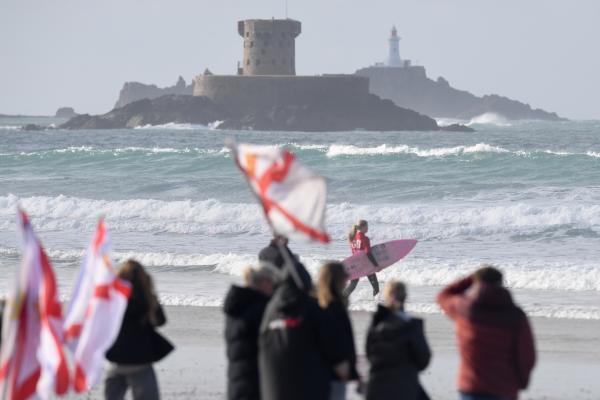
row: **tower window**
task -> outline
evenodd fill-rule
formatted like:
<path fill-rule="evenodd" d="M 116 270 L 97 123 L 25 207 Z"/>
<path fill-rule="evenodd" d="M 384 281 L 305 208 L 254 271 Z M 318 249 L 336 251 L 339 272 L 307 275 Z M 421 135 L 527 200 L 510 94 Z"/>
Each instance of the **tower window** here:
<path fill-rule="evenodd" d="M 246 37 L 249 37 L 250 33 L 249 31 L 246 31 Z"/>
<path fill-rule="evenodd" d="M 266 50 L 265 49 L 261 49 L 261 54 L 264 55 L 266 54 Z"/>
<path fill-rule="evenodd" d="M 260 59 L 257 59 L 256 61 L 256 65 L 260 65 L 261 62 Z"/>
<path fill-rule="evenodd" d="M 250 65 L 251 62 L 249 58 L 248 58 L 246 62 L 246 65 Z"/>
<path fill-rule="evenodd" d="M 250 48 L 254 47 L 254 42 L 252 41 L 250 41 L 250 46 L 248 47 L 252 47 Z"/>

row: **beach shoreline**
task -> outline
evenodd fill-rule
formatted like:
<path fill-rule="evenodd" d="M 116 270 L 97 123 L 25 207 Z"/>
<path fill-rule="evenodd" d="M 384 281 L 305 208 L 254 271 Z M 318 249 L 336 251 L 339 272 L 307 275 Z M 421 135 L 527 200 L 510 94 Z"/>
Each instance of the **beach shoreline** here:
<path fill-rule="evenodd" d="M 155 366 L 163 399 L 224 399 L 226 391 L 226 366 L 225 343 L 223 338 L 224 318 L 221 307 L 166 306 L 165 310 L 169 321 L 161 332 L 176 345 L 176 350 Z M 572 400 L 597 399 L 600 394 L 600 381 L 595 373 L 600 370 L 600 320 L 555 319 L 535 317 L 530 319 L 535 335 L 538 358 L 529 389 L 521 394 L 520 399 Z M 432 399 L 456 399 L 455 379 L 458 368 L 458 351 L 456 347 L 452 322 L 440 314 L 420 314 L 425 322 L 425 332 L 433 353 L 432 362 L 421 376 L 422 382 Z M 364 356 L 365 336 L 371 313 L 363 311 L 352 311 L 352 318 L 356 344 L 359 357 L 359 368 L 366 379 L 367 368 Z M 103 384 L 99 384 L 86 398 L 101 398 Z M 361 399 L 351 388 L 348 399 Z"/>

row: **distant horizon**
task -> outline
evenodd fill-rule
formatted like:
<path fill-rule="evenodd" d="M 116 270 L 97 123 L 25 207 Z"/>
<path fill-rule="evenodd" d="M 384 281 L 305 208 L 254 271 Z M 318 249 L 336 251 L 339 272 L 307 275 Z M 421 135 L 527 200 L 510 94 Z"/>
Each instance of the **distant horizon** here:
<path fill-rule="evenodd" d="M 593 51 L 595 38 L 600 37 L 600 27 L 593 20 L 600 12 L 600 4 L 590 0 L 582 0 L 574 7 L 556 0 L 551 1 L 533 0 L 526 3 L 510 0 L 501 4 L 482 4 L 468 0 L 458 0 L 450 5 L 438 0 L 415 3 L 385 1 L 377 8 L 362 4 L 349 6 L 338 0 L 323 4 L 314 0 L 296 2 L 289 0 L 289 17 L 302 22 L 302 32 L 296 41 L 297 54 L 296 69 L 298 75 L 347 74 L 384 60 L 387 53 L 387 41 L 392 25 L 398 28 L 401 56 L 425 67 L 429 78 L 445 77 L 452 87 L 478 95 L 495 94 L 516 100 L 572 120 L 600 120 L 600 55 Z M 142 5 L 133 0 L 81 4 L 73 0 L 61 0 L 51 4 L 38 0 L 6 0 L 0 7 L 0 53 L 10 62 L 3 64 L 0 78 L 0 115 L 52 116 L 59 107 L 73 107 L 77 113 L 101 114 L 111 110 L 124 83 L 133 81 L 165 87 L 173 85 L 180 75 L 188 82 L 207 68 L 216 74 L 233 74 L 242 54 L 242 40 L 237 33 L 237 20 L 257 18 L 285 18 L 283 1 L 269 0 L 257 5 L 237 0 L 227 6 L 217 3 L 200 5 L 190 0 L 177 0 L 166 5 L 157 0 L 150 0 Z"/>

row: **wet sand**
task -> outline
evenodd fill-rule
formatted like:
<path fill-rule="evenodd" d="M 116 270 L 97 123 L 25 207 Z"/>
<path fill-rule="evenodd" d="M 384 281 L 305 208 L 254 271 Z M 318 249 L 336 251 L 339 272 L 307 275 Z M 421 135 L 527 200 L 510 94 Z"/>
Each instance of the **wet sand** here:
<path fill-rule="evenodd" d="M 225 399 L 226 381 L 226 361 L 223 337 L 223 315 L 219 307 L 165 307 L 169 321 L 163 332 L 177 347 L 173 353 L 155 366 L 163 399 Z M 600 320 L 579 320 L 532 318 L 532 322 L 538 351 L 538 360 L 529 389 L 521 395 L 520 399 L 600 399 Z M 454 339 L 453 325 L 444 316 L 437 314 L 420 315 L 425 321 L 426 334 L 433 352 L 433 358 L 429 367 L 422 375 L 422 382 L 432 399 L 456 399 L 455 379 L 458 366 L 458 355 Z M 371 316 L 366 312 L 353 312 L 352 316 L 358 353 L 363 355 L 366 328 Z M 100 398 L 102 389 L 100 384 L 87 398 Z M 366 374 L 366 364 L 361 356 L 360 368 Z M 350 387 L 349 398 L 360 399 Z"/>

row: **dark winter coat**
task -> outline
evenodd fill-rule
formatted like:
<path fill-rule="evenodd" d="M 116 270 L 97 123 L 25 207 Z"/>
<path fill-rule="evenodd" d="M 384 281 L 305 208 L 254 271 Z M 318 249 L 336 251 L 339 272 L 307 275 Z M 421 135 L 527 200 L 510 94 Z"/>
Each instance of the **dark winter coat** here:
<path fill-rule="evenodd" d="M 163 358 L 174 349 L 173 345 L 155 330 L 155 327 L 164 325 L 166 322 L 166 317 L 162 308 L 159 304 L 155 311 L 156 326 L 152 324 L 147 317 L 149 305 L 141 296 L 136 296 L 134 289 L 128 303 L 119 334 L 116 340 L 110 349 L 106 352 L 106 358 L 110 361 L 119 364 L 131 365 L 153 363 Z"/>
<path fill-rule="evenodd" d="M 263 400 L 328 400 L 329 393 L 331 366 L 338 364 L 344 359 L 344 354 L 336 339 L 336 333 L 326 321 L 326 315 L 315 300 L 304 291 L 297 288 L 292 280 L 286 280 L 276 291 L 266 308 L 260 328 L 259 345 L 259 358 L 260 392 Z"/>
<path fill-rule="evenodd" d="M 421 399 L 425 396 L 420 385 L 418 377 L 419 372 L 426 368 L 431 358 L 431 353 L 424 334 L 423 323 L 421 319 L 411 317 L 404 319 L 391 310 L 383 306 L 379 306 L 369 327 L 366 346 L 366 351 L 370 366 L 369 380 L 367 386 L 367 400 L 380 400 L 395 399 L 412 400 Z"/>
<path fill-rule="evenodd" d="M 228 379 L 227 394 L 229 400 L 260 400 L 258 365 L 258 337 L 260 325 L 269 297 L 254 289 L 237 286 L 233 285 L 229 291 L 224 302 L 224 313 L 226 314 L 225 335 L 228 363 L 229 361 L 227 373 Z"/>
<path fill-rule="evenodd" d="M 343 304 L 339 302 L 333 302 L 325 309 L 326 317 L 326 323 L 331 324 L 331 329 L 336 331 L 336 340 L 338 344 L 343 352 L 343 359 L 349 362 L 351 367 L 350 376 L 350 380 L 357 380 L 359 377 L 356 367 L 356 355 L 352 325 L 347 311 Z M 339 379 L 335 374 L 332 367 L 332 372 L 331 376 L 334 381 Z"/>
<path fill-rule="evenodd" d="M 511 399 L 517 399 L 518 390 L 526 388 L 535 362 L 535 350 L 532 332 L 527 318 L 521 309 L 514 304 L 508 290 L 503 287 L 480 283 L 473 287 L 473 279 L 469 277 L 456 282 L 440 292 L 437 301 L 446 314 L 455 321 L 456 331 L 461 359 L 458 381 L 458 387 L 461 392 L 493 395 Z"/>

